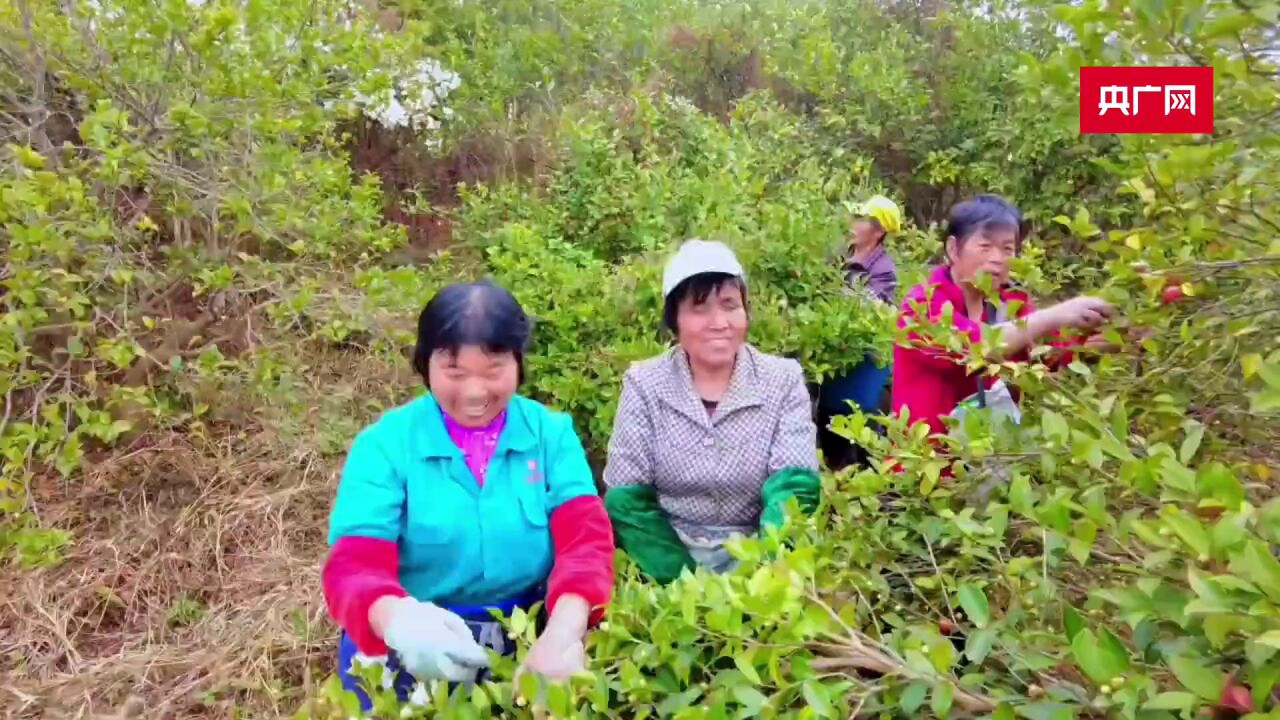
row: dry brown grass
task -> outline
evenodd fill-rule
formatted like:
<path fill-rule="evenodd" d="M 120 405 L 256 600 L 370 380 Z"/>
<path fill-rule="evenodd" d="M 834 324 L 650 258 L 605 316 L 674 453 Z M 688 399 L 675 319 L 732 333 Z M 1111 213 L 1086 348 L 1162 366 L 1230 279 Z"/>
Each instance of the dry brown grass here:
<path fill-rule="evenodd" d="M 237 707 L 250 718 L 291 716 L 307 692 L 333 670 L 336 631 L 326 616 L 319 580 L 327 519 L 341 456 L 322 457 L 305 432 L 289 441 L 274 429 L 285 411 L 316 433 L 333 424 L 335 411 L 364 422 L 370 404 L 412 390 L 407 373 L 357 353 L 333 351 L 333 357 L 309 357 L 311 387 L 300 411 L 249 407 L 244 397 L 226 396 L 227 405 L 244 404 L 243 421 L 195 432 L 184 430 L 152 431 L 130 446 L 103 457 L 71 481 L 49 481 L 34 490 L 42 522 L 74 533 L 62 565 L 34 570 L 6 569 L 0 576 L 0 714 L 8 718 L 230 718 Z"/>

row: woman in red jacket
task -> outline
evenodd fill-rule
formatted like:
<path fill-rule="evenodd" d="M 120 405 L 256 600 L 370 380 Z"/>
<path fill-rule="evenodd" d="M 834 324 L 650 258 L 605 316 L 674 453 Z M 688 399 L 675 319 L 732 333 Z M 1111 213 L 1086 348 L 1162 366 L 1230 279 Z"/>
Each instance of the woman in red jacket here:
<path fill-rule="evenodd" d="M 982 195 L 952 207 L 944 238 L 946 263 L 934 269 L 926 281 L 909 290 L 899 312 L 899 327 L 908 329 L 947 323 L 965 338 L 966 346 L 979 343 L 984 325 L 997 332 L 996 356 L 1011 360 L 1027 360 L 1032 346 L 1064 330 L 1092 331 L 1110 318 L 1115 311 L 1106 301 L 1083 295 L 1038 311 L 1025 293 L 1010 286 L 1010 262 L 1020 251 L 1025 228 L 1020 211 L 1005 199 L 995 195 Z M 907 342 L 895 346 L 891 404 L 895 414 L 905 407 L 912 422 L 927 422 L 933 433 L 948 433 L 944 420 L 961 402 L 977 393 L 980 381 L 987 390 L 997 386 L 995 377 L 969 373 L 966 353 L 957 353 L 925 338 L 926 333 L 910 330 Z M 993 303 L 981 290 L 981 276 L 988 276 L 999 300 Z M 1063 364 L 1069 356 L 1059 344 L 1056 361 Z"/>

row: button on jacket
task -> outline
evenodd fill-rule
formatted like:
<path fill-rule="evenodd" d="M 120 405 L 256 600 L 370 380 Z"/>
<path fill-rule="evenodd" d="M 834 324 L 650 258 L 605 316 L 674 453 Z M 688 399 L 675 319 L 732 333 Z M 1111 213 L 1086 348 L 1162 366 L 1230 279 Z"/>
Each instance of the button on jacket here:
<path fill-rule="evenodd" d="M 633 364 L 625 375 L 604 475 L 606 486 L 654 485 L 661 508 L 669 515 L 676 531 L 696 537 L 703 528 L 734 528 L 748 534 L 757 531 L 762 508 L 760 493 L 766 478 L 787 466 L 817 470 L 816 428 L 810 413 L 811 405 L 802 369 L 795 360 L 769 355 L 745 344 L 739 351 L 729 388 L 710 414 L 695 391 L 686 352 L 676 347 L 657 357 Z"/>

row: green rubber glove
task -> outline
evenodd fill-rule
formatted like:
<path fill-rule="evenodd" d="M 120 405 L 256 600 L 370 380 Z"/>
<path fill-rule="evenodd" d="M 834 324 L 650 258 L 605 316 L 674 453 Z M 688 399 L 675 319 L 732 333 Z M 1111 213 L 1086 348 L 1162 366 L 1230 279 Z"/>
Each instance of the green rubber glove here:
<path fill-rule="evenodd" d="M 696 564 L 659 505 L 655 489 L 650 486 L 628 486 L 609 489 L 605 496 L 605 506 L 614 529 L 617 545 L 633 559 L 644 574 L 662 584 L 666 584 L 679 577 L 684 568 L 695 569 Z"/>
<path fill-rule="evenodd" d="M 760 524 L 762 530 L 769 527 L 781 527 L 785 519 L 785 507 L 788 499 L 794 497 L 803 513 L 810 514 L 818 507 L 821 488 L 821 480 L 818 474 L 809 469 L 793 467 L 782 469 L 768 478 L 762 487 L 761 496 L 763 506 Z"/>

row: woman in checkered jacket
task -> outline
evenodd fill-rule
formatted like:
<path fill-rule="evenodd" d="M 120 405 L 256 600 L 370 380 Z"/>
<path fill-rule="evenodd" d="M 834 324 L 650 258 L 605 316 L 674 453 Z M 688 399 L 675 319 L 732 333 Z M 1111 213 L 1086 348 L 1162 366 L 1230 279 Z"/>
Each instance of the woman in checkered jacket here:
<path fill-rule="evenodd" d="M 787 498 L 794 497 L 807 509 L 816 505 L 818 491 L 816 431 L 803 372 L 797 361 L 760 352 L 745 341 L 749 324 L 746 275 L 732 251 L 722 243 L 692 240 L 685 242 L 667 264 L 663 279 L 665 327 L 675 336 L 676 345 L 659 356 L 634 364 L 625 375 L 605 470 L 606 502 L 619 542 L 648 575 L 665 582 L 686 568 L 701 565 L 720 572 L 735 564 L 724 545 L 733 534 L 752 535 L 764 524 L 780 524 Z"/>

